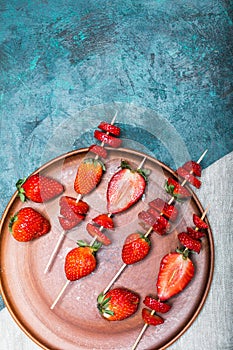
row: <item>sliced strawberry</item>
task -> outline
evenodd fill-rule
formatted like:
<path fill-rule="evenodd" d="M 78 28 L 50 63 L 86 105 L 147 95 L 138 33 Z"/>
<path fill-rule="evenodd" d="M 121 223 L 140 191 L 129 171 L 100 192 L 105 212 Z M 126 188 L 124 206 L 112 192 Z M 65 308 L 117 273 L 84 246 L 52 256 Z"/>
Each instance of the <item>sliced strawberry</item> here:
<path fill-rule="evenodd" d="M 144 308 L 142 310 L 142 317 L 144 322 L 149 325 L 156 326 L 161 324 L 165 322 L 164 321 L 160 316 L 150 313 L 152 312 L 148 309 Z"/>
<path fill-rule="evenodd" d="M 162 259 L 160 264 L 160 268 L 157 281 L 157 288 L 158 296 L 161 301 L 164 301 L 168 299 L 182 291 L 190 282 L 193 278 L 195 269 L 193 264 L 191 260 L 185 255 L 177 252 L 173 252 L 166 255 Z"/>
<path fill-rule="evenodd" d="M 164 303 L 152 297 L 148 296 L 147 295 L 143 301 L 143 302 L 146 306 L 155 311 L 160 313 L 164 313 L 168 312 L 171 308 L 171 305 Z"/>
<path fill-rule="evenodd" d="M 167 219 L 163 216 L 156 210 L 154 208 L 150 207 L 147 211 L 148 213 L 154 217 L 155 221 L 153 225 L 153 230 L 157 232 L 158 234 L 162 235 L 166 233 L 170 230 L 170 224 Z"/>
<path fill-rule="evenodd" d="M 127 209 L 137 202 L 142 196 L 144 192 L 146 185 L 145 174 L 143 170 L 138 171 L 134 171 L 130 169 L 128 163 L 123 161 L 122 164 L 123 169 L 120 170 L 113 175 L 108 185 L 107 194 L 107 204 L 108 212 L 114 214 L 121 212 Z"/>
<path fill-rule="evenodd" d="M 142 234 L 138 233 L 131 233 L 126 239 L 123 246 L 122 251 L 122 259 L 124 263 L 128 265 L 133 264 L 142 260 L 147 256 L 150 250 L 151 243 L 149 239 Z"/>
<path fill-rule="evenodd" d="M 187 227 L 187 232 L 191 238 L 192 237 L 194 239 L 199 239 L 205 236 L 205 233 L 199 230 L 194 230 L 193 228 L 189 227 Z"/>
<path fill-rule="evenodd" d="M 180 200 L 186 199 L 190 197 L 191 197 L 191 193 L 188 190 L 175 180 L 173 178 L 169 177 L 165 185 L 165 189 L 167 193 L 171 194 L 175 199 Z"/>
<path fill-rule="evenodd" d="M 93 144 L 95 145 L 91 145 L 89 148 L 89 151 L 94 153 L 100 157 L 105 158 L 103 159 L 107 158 L 107 150 L 103 147 L 99 145 Z"/>
<path fill-rule="evenodd" d="M 201 174 L 202 170 L 201 165 L 193 161 L 190 161 L 186 162 L 183 166 L 183 168 L 190 172 L 191 172 L 195 175 L 199 177 L 201 177 Z"/>
<path fill-rule="evenodd" d="M 181 244 L 185 247 L 192 251 L 194 251 L 199 254 L 201 249 L 201 242 L 199 240 L 195 239 L 194 240 L 191 236 L 184 232 L 182 232 L 178 234 L 178 238 Z"/>
<path fill-rule="evenodd" d="M 178 211 L 176 207 L 174 205 L 170 205 L 163 200 L 159 198 L 156 198 L 156 199 L 150 202 L 149 201 L 149 206 L 155 209 L 161 213 L 167 218 L 172 221 L 174 221 L 176 220 L 178 215 Z"/>
<path fill-rule="evenodd" d="M 62 196 L 60 199 L 59 203 L 60 205 L 60 214 L 66 218 L 70 220 L 75 220 L 75 216 L 79 216 L 80 214 L 85 215 L 89 209 L 89 205 L 85 202 L 81 200 L 77 202 L 76 203 L 76 198 L 71 197 L 67 196 Z"/>
<path fill-rule="evenodd" d="M 94 135 L 94 137 L 100 141 L 105 143 L 114 148 L 117 148 L 121 146 L 122 142 L 122 140 L 110 135 L 105 134 L 105 133 L 98 130 L 95 130 Z"/>
<path fill-rule="evenodd" d="M 70 220 L 66 218 L 62 217 L 58 217 L 60 224 L 65 231 L 67 231 L 75 227 L 76 226 L 85 218 L 84 215 L 78 214 L 74 218 Z"/>
<path fill-rule="evenodd" d="M 181 177 L 185 179 L 187 181 L 192 185 L 199 189 L 201 186 L 201 181 L 195 177 L 195 176 L 191 174 L 185 169 L 181 167 L 177 169 L 177 174 Z"/>
<path fill-rule="evenodd" d="M 138 218 L 143 221 L 148 225 L 151 226 L 153 226 L 156 221 L 156 220 L 153 215 L 152 215 L 147 211 L 141 211 L 140 213 L 139 211 Z"/>
<path fill-rule="evenodd" d="M 200 229 L 207 229 L 208 227 L 208 225 L 200 218 L 195 214 L 193 214 L 193 221 L 196 227 Z"/>
<path fill-rule="evenodd" d="M 115 125 L 110 124 L 106 122 L 102 121 L 98 126 L 98 128 L 115 136 L 120 136 L 121 129 Z"/>
<path fill-rule="evenodd" d="M 114 229 L 114 223 L 112 218 L 107 215 L 109 214 L 101 214 L 99 215 L 93 219 L 91 220 L 94 222 L 100 226 L 101 226 L 107 229 Z"/>
<path fill-rule="evenodd" d="M 97 240 L 104 245 L 110 245 L 112 243 L 110 239 L 101 231 L 95 226 L 89 223 L 88 223 L 86 227 L 87 231 L 92 237 L 96 237 Z"/>

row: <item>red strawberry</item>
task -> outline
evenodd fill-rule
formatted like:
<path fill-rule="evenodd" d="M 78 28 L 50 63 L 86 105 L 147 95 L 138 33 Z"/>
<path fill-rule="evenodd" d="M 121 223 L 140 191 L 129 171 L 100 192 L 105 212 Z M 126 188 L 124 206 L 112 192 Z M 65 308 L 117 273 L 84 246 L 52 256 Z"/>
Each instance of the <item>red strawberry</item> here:
<path fill-rule="evenodd" d="M 123 211 L 127 209 L 137 202 L 142 196 L 144 192 L 146 185 L 146 172 L 142 170 L 137 170 L 133 171 L 127 162 L 123 161 L 121 164 L 121 169 L 113 175 L 108 185 L 107 194 L 107 207 L 109 213 L 118 213 Z"/>
<path fill-rule="evenodd" d="M 143 302 L 146 306 L 155 311 L 160 313 L 164 313 L 168 312 L 171 308 L 171 305 L 164 303 L 152 297 L 148 296 L 147 295 L 143 301 Z"/>
<path fill-rule="evenodd" d="M 97 252 L 101 245 L 100 244 L 96 242 L 93 246 L 88 246 L 85 242 L 81 241 L 78 241 L 79 247 L 77 247 L 71 250 L 67 255 L 65 261 L 65 265 L 64 267 L 66 276 L 68 280 L 73 281 L 77 280 L 83 277 L 88 275 L 95 270 L 96 266 L 96 259 L 94 255 Z"/>
<path fill-rule="evenodd" d="M 189 284 L 192 279 L 194 275 L 194 266 L 192 262 L 187 255 L 187 250 L 182 253 L 175 252 L 165 255 L 161 261 L 160 266 L 157 282 L 157 288 L 158 296 L 161 301 L 164 301 L 179 293 Z"/>
<path fill-rule="evenodd" d="M 85 160 L 80 164 L 78 169 L 77 172 L 74 184 L 74 188 L 76 192 L 82 195 L 88 194 L 90 192 L 98 185 L 102 177 L 105 168 L 103 164 L 100 160 L 95 160 L 91 158 Z"/>
<path fill-rule="evenodd" d="M 208 225 L 200 218 L 195 214 L 193 214 L 193 221 L 196 227 L 200 229 L 207 229 L 208 227 Z"/>
<path fill-rule="evenodd" d="M 175 180 L 173 178 L 169 177 L 165 185 L 165 189 L 167 193 L 171 194 L 175 199 L 180 200 L 186 199 L 190 197 L 191 197 L 191 193 L 184 187 Z"/>
<path fill-rule="evenodd" d="M 34 209 L 29 207 L 24 207 L 17 212 L 10 220 L 9 227 L 10 231 L 15 239 L 21 242 L 25 242 L 30 241 L 43 235 L 48 233 L 51 227 L 49 221 L 41 214 Z"/>
<path fill-rule="evenodd" d="M 80 217 L 80 213 L 81 215 L 85 215 L 89 209 L 89 205 L 85 202 L 81 200 L 77 202 L 75 198 L 67 196 L 62 196 L 60 199 L 59 203 L 60 205 L 60 214 L 66 218 L 70 220 L 75 220 L 77 215 L 77 217 Z"/>
<path fill-rule="evenodd" d="M 28 199 L 38 203 L 46 202 L 56 197 L 61 194 L 65 190 L 62 184 L 56 180 L 50 177 L 39 174 L 34 174 L 36 175 L 32 175 L 26 179 L 19 179 L 16 185 L 20 199 L 24 202 Z"/>
<path fill-rule="evenodd" d="M 199 177 L 201 177 L 201 172 L 202 170 L 201 165 L 193 161 L 190 161 L 186 162 L 183 166 L 183 168 L 190 172 L 191 172 L 195 175 Z"/>
<path fill-rule="evenodd" d="M 171 226 L 167 219 L 158 212 L 154 208 L 150 207 L 147 211 L 149 214 L 153 216 L 155 221 L 153 225 L 153 230 L 159 234 L 162 235 L 168 232 L 169 232 Z"/>
<path fill-rule="evenodd" d="M 199 240 L 195 239 L 192 238 L 188 233 L 182 232 L 178 234 L 178 238 L 180 242 L 182 245 L 190 250 L 195 252 L 199 254 L 201 249 L 201 242 Z"/>
<path fill-rule="evenodd" d="M 98 297 L 97 302 L 98 300 L 98 308 L 101 315 L 105 318 L 110 321 L 117 321 L 125 319 L 129 317 L 134 314 L 137 310 L 139 305 L 139 299 L 140 301 L 139 295 L 125 288 L 116 288 L 111 290 L 104 295 L 101 293 Z"/>
<path fill-rule="evenodd" d="M 118 136 L 120 136 L 121 129 L 115 125 L 110 124 L 106 122 L 102 121 L 98 126 L 98 128 L 106 132 L 108 132 L 113 135 Z"/>
<path fill-rule="evenodd" d="M 143 308 L 142 311 L 142 317 L 144 322 L 149 325 L 156 326 L 161 324 L 164 323 L 164 319 L 159 316 L 152 313 L 151 312 L 151 311 L 145 308 Z"/>
<path fill-rule="evenodd" d="M 181 167 L 177 169 L 177 174 L 181 177 L 185 179 L 187 181 L 192 185 L 199 189 L 201 186 L 201 181 L 195 177 L 195 176 L 191 174 L 185 169 Z"/>
<path fill-rule="evenodd" d="M 155 209 L 160 213 L 161 213 L 167 218 L 172 221 L 175 221 L 178 215 L 178 211 L 176 207 L 174 205 L 170 205 L 161 199 L 160 198 L 156 198 L 156 199 L 150 202 L 149 205 L 151 207 Z"/>
<path fill-rule="evenodd" d="M 114 224 L 113 219 L 109 216 L 107 215 L 109 214 L 101 214 L 99 215 L 93 219 L 92 218 L 93 222 L 94 222 L 100 226 L 101 226 L 107 229 L 114 229 Z"/>
<path fill-rule="evenodd" d="M 194 230 L 193 228 L 189 227 L 187 227 L 187 232 L 191 238 L 192 237 L 194 239 L 199 239 L 205 236 L 205 233 L 199 230 Z"/>
<path fill-rule="evenodd" d="M 104 245 L 110 245 L 112 243 L 110 239 L 97 227 L 89 223 L 88 223 L 86 227 L 87 231 L 92 237 L 96 237 L 97 240 Z"/>
<path fill-rule="evenodd" d="M 110 135 L 106 134 L 105 133 L 98 130 L 95 130 L 94 135 L 95 138 L 102 142 L 103 142 L 108 145 L 114 148 L 117 148 L 121 146 L 122 142 L 122 140 Z"/>
<path fill-rule="evenodd" d="M 84 215 L 78 214 L 73 218 L 72 219 L 68 219 L 64 217 L 58 217 L 61 227 L 62 225 L 63 230 L 67 231 L 73 228 L 79 224 L 85 218 Z"/>
<path fill-rule="evenodd" d="M 126 239 L 123 246 L 122 253 L 122 259 L 124 263 L 128 265 L 133 264 L 145 258 L 149 252 L 151 244 L 150 240 L 142 234 L 138 233 L 131 233 Z"/>
<path fill-rule="evenodd" d="M 89 148 L 89 151 L 94 153 L 100 157 L 105 158 L 107 158 L 107 151 L 104 147 L 94 144 L 95 145 L 91 145 Z"/>

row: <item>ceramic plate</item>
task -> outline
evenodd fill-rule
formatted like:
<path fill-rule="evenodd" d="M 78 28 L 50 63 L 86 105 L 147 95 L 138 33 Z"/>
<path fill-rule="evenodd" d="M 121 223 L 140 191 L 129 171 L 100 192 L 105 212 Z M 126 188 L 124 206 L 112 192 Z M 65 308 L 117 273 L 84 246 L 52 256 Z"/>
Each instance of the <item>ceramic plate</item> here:
<path fill-rule="evenodd" d="M 5 211 L 1 223 L 0 249 L 1 253 L 1 290 L 4 301 L 14 319 L 29 337 L 44 349 L 81 350 L 89 349 L 124 350 L 131 348 L 143 325 L 141 317 L 142 301 L 147 294 L 156 295 L 156 280 L 161 259 L 167 253 L 175 250 L 179 244 L 177 237 L 177 233 L 186 229 L 186 226 L 193 226 L 192 219 L 193 212 L 202 215 L 203 209 L 194 192 L 191 199 L 179 205 L 179 218 L 168 235 L 160 236 L 155 233 L 151 234 L 152 247 L 149 255 L 142 261 L 126 268 L 113 286 L 125 286 L 141 295 L 141 303 L 137 313 L 124 321 L 110 322 L 100 317 L 96 305 L 96 299 L 122 265 L 121 254 L 122 245 L 127 235 L 136 231 L 145 232 L 149 228 L 138 221 L 137 213 L 148 208 L 148 202 L 157 197 L 169 199 L 164 189 L 165 180 L 170 176 L 175 176 L 174 172 L 164 164 L 149 156 L 143 166 L 151 170 L 145 196 L 135 205 L 128 210 L 114 216 L 115 231 L 105 232 L 113 242 L 110 246 L 101 248 L 97 254 L 98 266 L 91 275 L 69 284 L 64 294 L 53 310 L 49 308 L 67 280 L 64 273 L 64 260 L 67 253 L 76 246 L 76 239 L 92 240 L 85 230 L 86 223 L 100 213 L 106 213 L 106 190 L 109 179 L 118 168 L 122 159 L 129 161 L 132 166 L 138 167 L 145 154 L 128 149 L 109 150 L 109 156 L 106 162 L 107 170 L 98 188 L 84 198 L 90 204 L 90 210 L 85 221 L 69 232 L 64 239 L 50 271 L 46 275 L 44 271 L 50 255 L 62 231 L 58 221 L 59 207 L 59 198 L 55 199 L 46 204 L 37 204 L 30 202 L 22 203 L 15 192 Z M 187 288 L 179 295 L 169 300 L 173 307 L 164 317 L 166 321 L 162 325 L 148 328 L 137 349 L 162 349 L 172 344 L 191 324 L 198 314 L 205 301 L 211 282 L 213 271 L 214 250 L 211 229 L 202 241 L 202 249 L 199 255 L 191 255 L 196 268 L 195 276 Z M 51 222 L 52 230 L 45 236 L 31 242 L 23 243 L 17 242 L 8 231 L 9 218 L 23 206 L 31 206 L 44 214 Z M 84 157 L 88 156 L 87 149 L 81 149 L 61 156 L 45 164 L 37 172 L 51 176 L 62 182 L 65 187 L 65 195 L 77 197 L 73 187 L 77 168 Z"/>

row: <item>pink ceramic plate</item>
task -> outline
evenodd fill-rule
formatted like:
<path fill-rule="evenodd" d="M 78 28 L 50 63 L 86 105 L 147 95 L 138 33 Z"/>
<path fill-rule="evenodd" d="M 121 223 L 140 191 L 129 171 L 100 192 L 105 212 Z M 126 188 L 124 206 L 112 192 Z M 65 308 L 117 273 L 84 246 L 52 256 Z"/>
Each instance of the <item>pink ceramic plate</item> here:
<path fill-rule="evenodd" d="M 24 205 L 15 193 L 5 210 L 1 223 L 0 247 L 1 253 L 1 292 L 6 305 L 14 319 L 29 337 L 44 349 L 81 350 L 89 349 L 124 350 L 131 348 L 143 325 L 141 317 L 142 301 L 147 294 L 156 294 L 155 285 L 161 258 L 167 253 L 176 249 L 178 245 L 177 233 L 192 225 L 192 216 L 194 212 L 201 216 L 203 209 L 194 193 L 191 200 L 179 205 L 180 209 L 179 219 L 169 234 L 161 237 L 155 233 L 151 235 L 152 249 L 147 258 L 136 264 L 128 267 L 113 286 L 123 286 L 135 291 L 142 296 L 138 313 L 123 321 L 108 322 L 99 315 L 96 305 L 97 296 L 106 286 L 121 266 L 121 250 L 123 242 L 128 234 L 137 231 L 145 232 L 146 228 L 137 220 L 137 212 L 148 208 L 147 203 L 156 197 L 169 198 L 164 189 L 164 183 L 168 176 L 175 176 L 174 172 L 162 163 L 148 156 L 145 167 L 151 170 L 147 190 L 143 199 L 127 211 L 115 216 L 114 220 L 116 227 L 115 232 L 105 232 L 112 240 L 112 245 L 102 248 L 97 254 L 98 265 L 94 273 L 78 281 L 70 283 L 64 295 L 53 310 L 49 308 L 66 281 L 64 270 L 64 260 L 67 253 L 76 246 L 76 239 L 92 240 L 85 230 L 86 223 L 98 214 L 106 212 L 106 190 L 109 179 L 116 170 L 122 159 L 127 160 L 137 168 L 145 154 L 131 150 L 120 149 L 118 150 L 109 150 L 109 156 L 106 162 L 107 170 L 98 188 L 85 198 L 91 208 L 85 221 L 69 232 L 49 273 L 44 274 L 45 266 L 61 232 L 61 228 L 57 218 L 59 211 L 58 198 L 45 205 L 28 202 Z M 198 314 L 205 301 L 211 282 L 213 271 L 214 250 L 211 230 L 209 228 L 207 237 L 203 239 L 201 254 L 192 256 L 196 269 L 195 277 L 187 288 L 180 294 L 170 300 L 172 308 L 166 315 L 164 324 L 157 327 L 149 327 L 137 348 L 140 349 L 164 349 L 173 343 L 191 324 Z M 7 229 L 10 217 L 24 206 L 34 207 L 50 219 L 52 229 L 50 233 L 32 242 L 22 243 L 16 242 Z M 87 153 L 87 149 L 82 149 L 61 156 L 44 165 L 37 171 L 58 179 L 65 185 L 65 195 L 77 196 L 72 187 L 78 166 Z"/>

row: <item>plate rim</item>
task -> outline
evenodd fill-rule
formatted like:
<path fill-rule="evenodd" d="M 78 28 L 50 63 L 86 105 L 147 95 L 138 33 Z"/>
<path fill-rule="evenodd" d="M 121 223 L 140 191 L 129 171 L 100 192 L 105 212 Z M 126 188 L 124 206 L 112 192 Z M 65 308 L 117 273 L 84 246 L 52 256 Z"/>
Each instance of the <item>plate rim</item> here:
<path fill-rule="evenodd" d="M 202 309 L 205 303 L 209 293 L 213 279 L 215 258 L 214 241 L 208 218 L 206 216 L 206 220 L 209 227 L 208 230 L 209 252 L 209 266 L 208 277 L 206 280 L 206 285 L 199 304 L 195 311 L 191 316 L 189 320 L 182 329 L 177 331 L 176 335 L 161 347 L 152 349 L 157 350 L 165 350 L 179 339 L 190 327 L 194 322 Z M 0 260 L 0 291 L 3 301 L 11 316 L 19 327 L 33 342 L 45 350 L 49 350 L 54 349 L 47 346 L 45 341 L 42 343 L 38 336 L 33 334 L 33 332 L 29 331 L 23 321 L 18 317 L 13 305 L 4 290 L 4 282 L 2 278 L 1 259 Z M 79 154 L 86 153 L 89 151 L 89 146 L 64 153 L 48 161 L 32 172 L 29 176 L 39 173 L 57 162 L 61 161 Z M 104 147 L 108 150 L 121 151 L 140 156 L 145 157 L 154 163 L 156 163 L 170 173 L 177 179 L 178 179 L 176 172 L 163 162 L 150 155 L 144 153 L 130 148 L 121 148 L 113 149 L 110 147 Z M 17 189 L 10 199 L 0 219 L 0 250 L 1 252 L 2 233 L 2 229 L 10 208 L 18 196 Z M 192 195 L 192 197 L 200 212 L 203 214 L 204 210 L 200 201 L 189 185 L 187 186 Z"/>

